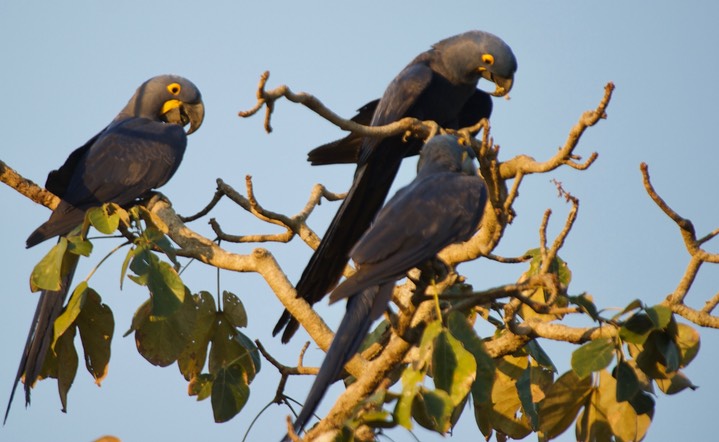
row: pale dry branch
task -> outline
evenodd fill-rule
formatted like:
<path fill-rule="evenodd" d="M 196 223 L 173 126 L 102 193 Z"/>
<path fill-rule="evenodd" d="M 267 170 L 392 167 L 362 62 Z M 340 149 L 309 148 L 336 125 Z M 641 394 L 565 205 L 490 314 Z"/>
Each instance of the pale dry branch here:
<path fill-rule="evenodd" d="M 0 163 L 0 182 L 4 183 L 26 197 L 38 204 L 40 204 L 52 210 L 59 204 L 60 200 L 58 197 L 30 180 L 23 177 L 1 160 Z"/>
<path fill-rule="evenodd" d="M 212 199 L 205 208 L 204 208 L 197 213 L 193 215 L 185 217 L 186 216 L 180 216 L 180 219 L 185 223 L 187 223 L 198 219 L 208 214 L 219 202 L 224 195 L 225 194 L 218 189 L 214 194 Z"/>
<path fill-rule="evenodd" d="M 643 162 L 640 166 L 643 178 L 643 182 L 645 189 L 651 198 L 664 213 L 677 224 L 680 229 L 686 247 L 690 254 L 694 254 L 698 252 L 698 247 L 695 230 L 692 222 L 688 219 L 682 217 L 671 208 L 658 194 L 651 183 L 647 164 Z"/>
<path fill-rule="evenodd" d="M 536 318 L 531 318 L 512 327 L 512 331 L 521 336 L 526 336 L 534 338 L 541 338 L 577 344 L 582 344 L 597 339 L 614 337 L 618 335 L 619 327 L 609 324 L 602 324 L 601 326 L 585 328 L 572 327 L 562 324 L 549 322 Z"/>
<path fill-rule="evenodd" d="M 552 213 L 551 209 L 547 209 L 544 213 L 540 226 L 539 232 L 540 246 L 540 253 L 543 263 L 548 262 L 547 255 L 547 230 L 549 221 Z"/>
<path fill-rule="evenodd" d="M 548 272 L 550 266 L 556 257 L 559 251 L 563 245 L 576 220 L 579 207 L 579 200 L 564 190 L 559 183 L 558 187 L 560 194 L 564 196 L 567 201 L 571 202 L 572 206 L 568 214 L 562 231 L 556 236 L 551 248 L 543 258 L 541 273 Z"/>
<path fill-rule="evenodd" d="M 281 363 L 266 350 L 259 340 L 255 340 L 258 349 L 265 359 L 269 362 L 279 371 L 281 375 L 316 375 L 319 371 L 319 367 L 306 367 L 303 363 L 303 356 L 306 350 L 309 346 L 309 341 L 302 347 L 299 358 L 298 365 L 294 367 L 285 365 Z"/>
<path fill-rule="evenodd" d="M 710 314 L 713 310 L 719 303 L 719 293 L 716 293 L 710 300 L 706 301 L 704 307 L 700 310 L 705 313 Z"/>
<path fill-rule="evenodd" d="M 271 116 L 276 101 L 283 97 L 292 102 L 303 105 L 331 123 L 343 130 L 351 132 L 361 136 L 381 138 L 393 136 L 410 134 L 421 139 L 428 139 L 438 133 L 445 132 L 434 121 L 422 121 L 415 118 L 407 117 L 390 124 L 379 126 L 366 126 L 341 117 L 329 109 L 318 99 L 312 95 L 304 92 L 295 93 L 286 85 L 281 85 L 271 90 L 266 90 L 266 84 L 269 77 L 269 71 L 265 71 L 261 76 L 256 95 L 258 100 L 251 109 L 238 112 L 239 117 L 246 118 L 254 115 L 265 106 L 266 110 L 264 127 L 269 134 L 272 130 L 271 123 Z"/>
<path fill-rule="evenodd" d="M 485 257 L 490 260 L 502 263 L 523 263 L 528 261 L 532 259 L 532 255 L 525 255 L 517 257 L 504 257 L 489 253 Z"/>
<path fill-rule="evenodd" d="M 519 171 L 525 174 L 548 172 L 566 164 L 578 169 L 589 167 L 595 161 L 598 154 L 596 152 L 591 155 L 586 165 L 579 165 L 573 162 L 572 158 L 573 152 L 586 129 L 595 125 L 601 119 L 606 119 L 606 109 L 609 104 L 614 88 L 614 84 L 610 82 L 605 87 L 604 95 L 596 109 L 584 112 L 577 123 L 572 128 L 564 145 L 558 149 L 557 153 L 551 158 L 544 162 L 537 162 L 530 157 L 523 155 L 518 156 L 500 164 L 499 168 L 501 177 L 507 179 L 516 176 Z"/>
<path fill-rule="evenodd" d="M 683 303 L 694 282 L 703 263 L 719 263 L 719 254 L 707 253 L 700 245 L 713 238 L 719 233 L 716 229 L 701 239 L 697 239 L 695 228 L 691 220 L 680 215 L 668 205 L 664 199 L 657 193 L 651 182 L 647 163 L 641 163 L 640 168 L 642 174 L 644 187 L 650 197 L 661 210 L 678 226 L 686 248 L 691 257 L 686 269 L 679 283 L 674 292 L 667 296 L 664 302 L 673 312 L 698 325 L 705 327 L 719 328 L 719 318 L 710 314 L 719 301 L 719 295 L 715 295 L 705 303 L 704 307 L 700 310 L 695 309 Z"/>
<path fill-rule="evenodd" d="M 577 170 L 585 170 L 589 168 L 594 162 L 598 157 L 598 153 L 597 152 L 593 152 L 587 160 L 583 163 L 578 163 L 569 159 L 565 164 Z"/>
<path fill-rule="evenodd" d="M 236 235 L 228 234 L 224 232 L 215 218 L 208 220 L 211 227 L 219 240 L 235 243 L 254 243 L 271 242 L 288 243 L 294 236 L 294 232 L 287 227 L 285 233 L 273 234 Z"/>

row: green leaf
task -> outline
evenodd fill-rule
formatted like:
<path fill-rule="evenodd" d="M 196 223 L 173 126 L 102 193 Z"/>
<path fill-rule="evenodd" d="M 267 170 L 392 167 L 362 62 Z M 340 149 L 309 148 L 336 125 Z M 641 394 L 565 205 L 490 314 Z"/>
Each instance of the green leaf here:
<path fill-rule="evenodd" d="M 664 359 L 664 363 L 667 372 L 674 372 L 679 369 L 680 363 L 680 354 L 679 349 L 673 340 L 665 333 L 657 333 L 654 343 Z"/>
<path fill-rule="evenodd" d="M 76 321 L 84 351 L 85 364 L 88 371 L 95 378 L 95 383 L 99 386 L 107 374 L 109 366 L 111 351 L 111 343 L 114 331 L 114 318 L 112 312 L 108 306 L 102 303 L 100 296 L 93 289 L 88 289 L 84 305 Z"/>
<path fill-rule="evenodd" d="M 516 386 L 521 405 L 525 413 L 529 417 L 532 427 L 535 432 L 539 425 L 537 409 L 533 401 L 531 389 L 531 367 L 528 367 L 516 381 Z"/>
<path fill-rule="evenodd" d="M 639 347 L 641 351 L 635 356 L 635 361 L 639 369 L 641 369 L 650 379 L 658 379 L 666 377 L 666 371 L 664 365 L 664 358 L 660 352 L 654 342 L 658 339 L 657 336 L 663 332 L 653 331 L 647 338 L 644 345 Z"/>
<path fill-rule="evenodd" d="M 378 428 L 387 429 L 393 428 L 397 426 L 397 425 L 392 416 L 389 412 L 383 409 L 376 409 L 374 410 L 368 410 L 364 412 L 361 416 L 361 423 L 366 425 L 374 429 Z"/>
<path fill-rule="evenodd" d="M 67 251 L 76 255 L 80 255 L 88 257 L 91 253 L 93 249 L 93 244 L 80 236 L 66 236 L 68 243 Z"/>
<path fill-rule="evenodd" d="M 134 248 L 134 247 L 129 249 L 124 259 L 121 267 L 120 280 L 120 289 L 122 289 L 124 281 L 130 262 L 134 257 L 138 248 Z"/>
<path fill-rule="evenodd" d="M 556 382 L 547 389 L 545 398 L 539 405 L 539 429 L 547 440 L 551 439 L 563 433 L 575 419 L 579 411 L 586 401 L 592 391 L 592 379 L 589 375 L 581 379 L 574 371 L 570 370 L 558 378 Z"/>
<path fill-rule="evenodd" d="M 617 319 L 627 313 L 631 311 L 644 308 L 644 305 L 642 301 L 638 299 L 635 299 L 629 303 L 624 309 L 615 315 L 614 315 L 612 319 Z"/>
<path fill-rule="evenodd" d="M 571 364 L 572 368 L 579 378 L 583 379 L 593 372 L 600 370 L 608 366 L 613 359 L 615 346 L 612 338 L 605 338 L 591 341 L 581 346 L 572 353 Z"/>
<path fill-rule="evenodd" d="M 233 364 L 229 366 L 221 368 L 217 371 L 212 387 L 211 400 L 215 422 L 219 423 L 226 422 L 233 418 L 244 406 L 248 400 L 250 391 L 241 368 L 238 364 Z"/>
<path fill-rule="evenodd" d="M 479 402 L 475 399 L 473 389 L 472 394 L 474 409 L 474 415 L 476 424 L 485 438 L 485 440 L 489 440 L 492 434 L 493 429 L 492 424 L 492 404 L 490 404 Z"/>
<path fill-rule="evenodd" d="M 571 282 L 571 277 L 572 275 L 565 261 L 558 257 L 555 257 L 552 261 L 548 269 L 550 273 L 556 274 L 559 278 L 560 283 L 566 286 Z M 533 258 L 530 262 L 530 267 L 525 274 L 527 276 L 533 276 L 538 274 L 541 266 L 541 251 L 538 247 L 525 252 L 525 256 L 532 256 Z"/>
<path fill-rule="evenodd" d="M 647 315 L 653 323 L 656 329 L 660 330 L 664 329 L 668 326 L 672 316 L 672 312 L 668 307 L 661 305 L 657 305 L 652 307 L 645 310 Z"/>
<path fill-rule="evenodd" d="M 54 350 L 58 338 L 63 335 L 68 328 L 74 323 L 84 305 L 88 289 L 88 285 L 86 281 L 82 281 L 73 292 L 66 306 L 60 315 L 56 319 L 53 326 L 54 338 L 50 348 Z"/>
<path fill-rule="evenodd" d="M 151 364 L 164 367 L 173 363 L 190 343 L 197 318 L 197 312 L 192 296 L 187 295 L 181 308 L 168 317 L 157 317 L 152 314 L 150 301 L 144 302 L 134 315 L 130 331 L 134 330 L 136 343 L 139 353 Z"/>
<path fill-rule="evenodd" d="M 238 338 L 238 332 L 232 325 L 224 312 L 218 312 L 216 315 L 215 325 L 209 357 L 209 370 L 211 374 L 216 374 L 220 368 L 227 368 L 231 365 L 235 364 L 239 364 L 247 377 L 246 383 L 251 383 L 260 367 L 255 364 L 256 359 Z"/>
<path fill-rule="evenodd" d="M 184 303 L 185 287 L 176 270 L 166 262 L 160 262 L 153 253 L 153 264 L 150 268 L 149 276 L 147 284 L 152 296 L 152 315 L 160 317 L 164 317 L 172 314 Z"/>
<path fill-rule="evenodd" d="M 241 300 L 234 294 L 228 291 L 223 291 L 223 310 L 231 324 L 236 327 L 246 327 L 248 322 L 247 319 L 247 315 Z"/>
<path fill-rule="evenodd" d="M 190 341 L 178 357 L 177 361 L 180 371 L 187 381 L 193 381 L 201 372 L 204 367 L 210 340 L 214 332 L 213 327 L 215 323 L 216 313 L 216 309 L 214 299 L 210 293 L 204 291 L 191 297 L 193 301 L 196 313 L 195 326 L 192 328 Z"/>
<path fill-rule="evenodd" d="M 558 257 L 556 257 L 555 262 L 557 266 L 556 272 L 559 278 L 560 283 L 566 286 L 568 286 L 571 281 L 572 275 L 571 271 L 565 261 Z"/>
<path fill-rule="evenodd" d="M 427 324 L 427 325 L 423 333 L 419 348 L 419 358 L 412 363 L 416 369 L 424 369 L 430 362 L 432 357 L 434 341 L 443 328 L 441 320 L 436 320 Z"/>
<path fill-rule="evenodd" d="M 129 266 L 132 271 L 138 276 L 132 280 L 141 285 L 147 285 L 148 276 L 150 269 L 151 262 L 154 256 L 146 247 L 138 247 L 131 252 L 133 256 Z"/>
<path fill-rule="evenodd" d="M 531 340 L 524 346 L 530 356 L 541 366 L 549 370 L 553 373 L 557 373 L 558 372 L 550 357 L 548 355 L 541 347 L 537 340 Z"/>
<path fill-rule="evenodd" d="M 77 352 L 74 346 L 75 328 L 71 327 L 58 340 L 56 347 L 56 354 L 58 389 L 62 405 L 62 411 L 67 412 L 67 396 L 76 376 L 78 365 L 78 357 Z"/>
<path fill-rule="evenodd" d="M 412 404 L 412 415 L 419 424 L 427 429 L 435 431 L 441 434 L 445 434 L 450 428 L 450 420 L 454 406 L 453 407 L 452 400 L 446 392 L 442 390 L 427 390 L 422 388 L 416 396 Z"/>
<path fill-rule="evenodd" d="M 176 250 L 172 243 L 167 236 L 163 234 L 161 237 L 156 239 L 154 243 L 170 260 L 175 266 L 179 268 L 180 264 L 177 260 Z"/>
<path fill-rule="evenodd" d="M 449 329 L 453 336 L 459 340 L 464 346 L 474 357 L 476 365 L 476 371 L 474 383 L 472 385 L 472 393 L 475 404 L 482 403 L 489 405 L 491 404 L 491 396 L 492 386 L 494 382 L 496 366 L 494 360 L 487 352 L 484 343 L 478 336 L 465 317 L 460 313 L 456 311 L 452 311 L 447 318 L 447 324 Z"/>
<path fill-rule="evenodd" d="M 86 216 L 92 226 L 101 233 L 106 234 L 111 234 L 119 227 L 120 216 L 106 204 L 102 205 L 102 206 L 89 209 L 86 213 Z"/>
<path fill-rule="evenodd" d="M 409 430 L 412 430 L 412 404 L 424 379 L 425 373 L 410 366 L 403 371 L 401 378 L 402 387 L 401 395 L 396 405 L 394 415 L 398 424 Z"/>
<path fill-rule="evenodd" d="M 261 362 L 260 353 L 257 347 L 253 341 L 248 337 L 238 330 L 236 331 L 235 339 L 242 347 L 246 349 L 251 359 L 254 368 L 254 372 L 259 372 L 261 368 Z"/>
<path fill-rule="evenodd" d="M 60 237 L 58 242 L 41 260 L 34 268 L 31 274 L 30 280 L 31 292 L 42 290 L 58 291 L 61 287 L 61 276 L 63 260 L 68 244 L 66 237 Z"/>
<path fill-rule="evenodd" d="M 152 297 L 152 315 L 160 317 L 168 316 L 181 306 L 184 300 L 185 291 L 185 287 L 176 270 L 166 262 L 162 262 L 155 254 L 139 246 L 134 253 L 133 251 L 134 256 L 130 264 L 130 269 L 138 276 L 129 278 L 141 285 L 147 285 Z"/>
<path fill-rule="evenodd" d="M 160 248 L 171 261 L 174 265 L 179 266 L 179 264 L 176 259 L 176 250 L 172 245 L 172 244 L 164 233 L 155 227 L 148 227 L 142 234 L 139 242 L 142 243 Z"/>
<path fill-rule="evenodd" d="M 624 341 L 640 345 L 644 344 L 649 334 L 655 327 L 654 322 L 649 317 L 649 316 L 643 313 L 637 313 L 628 319 L 620 329 L 619 334 L 620 338 Z"/>
<path fill-rule="evenodd" d="M 681 359 L 680 366 L 683 367 L 687 366 L 694 358 L 698 353 L 700 346 L 700 334 L 692 327 L 682 323 L 677 323 L 677 330 L 676 343 L 679 348 Z"/>
<path fill-rule="evenodd" d="M 476 369 L 476 363 L 471 353 L 464 349 L 461 343 L 446 330 L 442 330 L 434 341 L 434 349 L 432 357 L 432 369 L 435 386 L 448 394 L 454 407 L 460 404 L 468 394 L 475 377 Z"/>
<path fill-rule="evenodd" d="M 576 305 L 580 307 L 595 321 L 599 321 L 599 315 L 598 310 L 596 306 L 593 302 L 592 297 L 586 294 L 583 294 L 578 296 L 568 296 L 569 302 Z"/>
<path fill-rule="evenodd" d="M 633 398 L 640 390 L 640 386 L 638 378 L 634 368 L 624 360 L 618 362 L 616 369 L 616 381 L 617 385 L 616 390 L 616 400 L 619 402 L 627 401 Z"/>

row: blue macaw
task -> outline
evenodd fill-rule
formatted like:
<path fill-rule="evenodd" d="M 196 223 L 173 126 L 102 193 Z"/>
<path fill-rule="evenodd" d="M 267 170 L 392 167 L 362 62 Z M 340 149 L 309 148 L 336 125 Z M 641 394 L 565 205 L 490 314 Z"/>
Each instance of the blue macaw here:
<path fill-rule="evenodd" d="M 35 230 L 25 242 L 28 248 L 53 237 L 66 235 L 81 224 L 88 209 L 112 202 L 125 207 L 166 183 L 178 169 L 187 144 L 187 135 L 199 129 L 204 117 L 204 107 L 200 92 L 194 84 L 185 78 L 174 75 L 161 75 L 148 80 L 139 87 L 127 104 L 108 126 L 71 154 L 60 168 L 49 173 L 45 188 L 62 199 L 48 220 Z M 61 312 L 70 287 L 77 260 L 62 277 L 60 290 L 56 291 L 43 290 L 33 319 L 5 414 L 7 418 L 18 382 L 24 376 L 26 404 L 30 404 L 30 390 L 38 378 L 53 338 L 53 324 Z M 183 127 L 190 124 L 187 134 Z"/>
<path fill-rule="evenodd" d="M 314 412 L 330 384 L 336 380 L 346 362 L 355 354 L 373 322 L 381 316 L 390 301 L 395 281 L 403 277 L 407 271 L 428 261 L 448 245 L 470 239 L 479 226 L 487 200 L 487 189 L 474 164 L 472 151 L 467 147 L 460 145 L 456 136 L 442 135 L 433 138 L 425 144 L 420 153 L 417 176 L 409 185 L 399 190 L 379 212 L 375 221 L 352 249 L 351 256 L 357 267 L 357 272 L 337 286 L 330 295 L 330 304 L 347 297 L 346 311 L 303 407 L 294 425 L 295 432 L 300 432 Z"/>
<path fill-rule="evenodd" d="M 371 126 L 377 126 L 391 123 L 405 117 L 413 117 L 423 120 L 432 120 L 446 128 L 459 128 L 460 123 L 474 123 L 483 117 L 488 117 L 491 110 L 484 92 L 477 90 L 477 84 L 481 77 L 496 84 L 494 96 L 504 96 L 511 90 L 517 62 L 511 48 L 495 35 L 480 31 L 470 31 L 438 42 L 429 50 L 416 57 L 390 84 L 372 111 Z M 297 295 L 311 304 L 318 302 L 339 280 L 352 248 L 372 222 L 386 197 L 403 158 L 417 153 L 422 144 L 418 139 L 403 140 L 402 135 L 383 139 L 355 137 L 342 147 L 329 147 L 310 154 L 310 160 L 316 163 L 349 162 L 358 161 L 352 185 L 317 249 L 312 256 L 296 286 Z M 288 342 L 298 327 L 298 323 L 286 309 L 272 332 L 274 336 L 283 330 L 282 342 Z M 366 119 L 373 106 L 369 103 L 358 117 Z M 360 143 L 359 154 L 352 143 Z M 322 158 L 328 151 L 334 152 Z"/>

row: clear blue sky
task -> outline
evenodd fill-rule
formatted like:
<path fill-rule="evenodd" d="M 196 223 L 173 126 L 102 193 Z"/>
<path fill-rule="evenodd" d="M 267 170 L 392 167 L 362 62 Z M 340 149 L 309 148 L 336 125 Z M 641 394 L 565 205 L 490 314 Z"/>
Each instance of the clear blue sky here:
<path fill-rule="evenodd" d="M 278 102 L 272 135 L 264 134 L 261 116 L 241 121 L 235 112 L 253 106 L 256 83 L 262 71 L 271 70 L 270 85 L 288 84 L 296 91 L 310 91 L 339 113 L 349 116 L 362 104 L 381 95 L 388 82 L 417 54 L 442 38 L 475 28 L 499 34 L 513 49 L 520 64 L 510 101 L 496 100 L 492 134 L 502 147 L 503 160 L 520 153 L 546 160 L 562 142 L 582 111 L 595 107 L 608 80 L 617 86 L 606 120 L 587 134 L 577 152 L 585 156 L 596 150 L 600 157 L 588 172 L 569 170 L 526 178 L 516 207 L 518 215 L 497 252 L 515 256 L 537 245 L 537 229 L 544 209 L 554 209 L 554 233 L 567 211 L 550 180 L 555 178 L 582 201 L 579 218 L 562 254 L 573 272 L 572 293 L 590 292 L 600 307 L 623 306 L 636 297 L 654 305 L 677 285 L 688 259 L 676 227 L 653 204 L 642 190 L 639 162 L 648 162 L 657 189 L 676 210 L 693 220 L 702 234 L 719 226 L 714 186 L 719 154 L 713 139 L 719 90 L 717 83 L 717 6 L 663 2 L 641 5 L 637 2 L 458 2 L 365 2 L 346 5 L 339 2 L 265 2 L 96 2 L 3 2 L 0 6 L 1 102 L 2 159 L 27 177 L 43 184 L 47 172 L 61 165 L 68 154 L 106 125 L 124 105 L 139 84 L 155 74 L 174 73 L 189 77 L 202 90 L 207 111 L 204 127 L 191 137 L 183 165 L 164 190 L 181 214 L 195 213 L 211 198 L 218 176 L 243 191 L 245 174 L 253 175 L 258 199 L 268 209 L 293 215 L 303 207 L 312 184 L 320 181 L 338 192 L 348 188 L 353 169 L 347 166 L 312 168 L 305 161 L 305 151 L 342 133 L 300 106 Z M 253 417 L 273 397 L 279 376 L 268 363 L 257 377 L 246 409 L 230 423 L 214 425 L 209 401 L 197 403 L 186 395 L 186 384 L 175 367 L 154 368 L 136 353 L 132 337 L 121 337 L 146 292 L 127 281 L 122 292 L 118 287 L 120 256 L 103 265 L 91 282 L 115 313 L 116 327 L 109 376 L 99 389 L 81 366 L 69 397 L 69 412 L 62 415 L 54 382 L 40 382 L 27 411 L 18 399 L 6 426 L 0 429 L 0 441 L 87 440 L 111 433 L 128 442 L 155 440 L 240 440 Z M 36 301 L 27 284 L 30 271 L 51 244 L 24 250 L 24 238 L 50 214 L 7 188 L 0 188 L 0 203 L 4 209 L 0 238 L 4 248 L 2 268 L 4 317 L 0 325 L 0 397 L 4 406 Z M 648 440 L 708 440 L 715 435 L 714 407 L 719 390 L 713 353 L 719 336 L 715 330 L 702 330 L 702 351 L 686 373 L 700 389 L 669 397 L 660 394 Z M 285 363 L 293 364 L 306 335 L 300 334 L 286 347 L 269 335 L 282 307 L 257 275 L 222 273 L 221 287 L 240 295 L 251 316 L 247 335 L 259 339 Z M 483 261 L 460 268 L 478 287 L 514 282 L 526 267 L 498 266 Z M 275 232 L 225 201 L 213 214 L 229 233 Z M 248 440 L 276 440 L 281 435 L 287 409 L 274 406 L 262 416 Z M 311 252 L 296 240 L 292 245 L 270 247 L 295 282 Z M 716 268 L 705 268 L 688 300 L 697 308 L 717 291 L 719 276 Z M 191 290 L 215 290 L 216 271 L 195 262 L 183 275 Z M 338 205 L 323 203 L 310 221 L 321 235 Z M 471 413 L 467 413 L 453 440 L 480 440 Z M 562 370 L 567 369 L 571 345 L 543 343 Z M 291 380 L 288 393 L 302 400 L 311 379 Z M 344 307 L 323 305 L 320 309 L 337 323 Z M 410 181 L 414 162 L 408 161 L 395 183 Z M 414 440 L 401 429 L 390 434 L 394 441 Z M 311 347 L 308 363 L 320 364 L 322 353 Z M 191 226 L 211 236 L 204 219 Z M 238 253 L 249 253 L 253 245 L 229 246 Z M 427 433 L 417 433 L 420 440 L 445 440 Z M 97 248 L 94 259 L 101 257 L 104 245 Z M 571 430 L 561 440 L 574 440 Z M 327 403 L 339 392 L 331 389 Z M 77 271 L 83 278 L 91 267 Z"/>

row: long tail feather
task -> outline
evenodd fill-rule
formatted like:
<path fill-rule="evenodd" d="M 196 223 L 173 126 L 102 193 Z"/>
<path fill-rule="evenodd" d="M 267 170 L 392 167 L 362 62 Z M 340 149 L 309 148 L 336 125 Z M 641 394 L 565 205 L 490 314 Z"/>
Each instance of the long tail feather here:
<path fill-rule="evenodd" d="M 7 406 L 4 418 L 6 423 L 19 380 L 24 377 L 24 385 L 26 406 L 30 404 L 30 397 L 31 389 L 41 373 L 45 360 L 54 336 L 53 329 L 54 323 L 61 312 L 76 269 L 78 258 L 74 255 L 69 257 L 67 271 L 62 280 L 60 290 L 56 291 L 42 290 L 31 325 Z"/>
<path fill-rule="evenodd" d="M 377 287 L 372 287 L 355 296 L 348 298 L 346 312 L 341 322 L 303 407 L 294 425 L 295 432 L 299 434 L 313 414 L 330 385 L 334 382 L 342 371 L 345 364 L 354 356 L 368 332 L 373 319 L 371 316 L 372 308 L 377 292 Z"/>
<path fill-rule="evenodd" d="M 377 154 L 372 160 L 359 169 L 349 192 L 331 223 L 320 244 L 311 258 L 296 286 L 297 294 L 312 304 L 320 300 L 337 283 L 348 260 L 350 251 L 374 219 L 385 200 L 399 167 L 405 151 L 412 143 L 402 143 L 401 140 L 387 139 L 383 143 L 398 144 L 378 147 Z M 282 343 L 289 342 L 300 324 L 285 310 L 273 331 L 274 336 L 284 328 Z"/>

